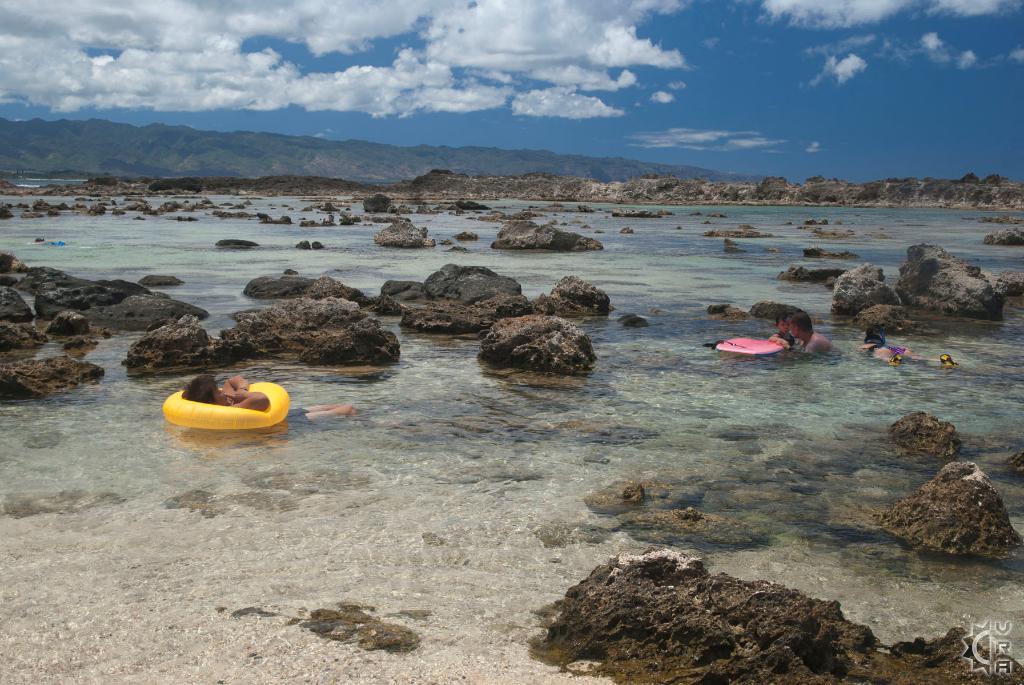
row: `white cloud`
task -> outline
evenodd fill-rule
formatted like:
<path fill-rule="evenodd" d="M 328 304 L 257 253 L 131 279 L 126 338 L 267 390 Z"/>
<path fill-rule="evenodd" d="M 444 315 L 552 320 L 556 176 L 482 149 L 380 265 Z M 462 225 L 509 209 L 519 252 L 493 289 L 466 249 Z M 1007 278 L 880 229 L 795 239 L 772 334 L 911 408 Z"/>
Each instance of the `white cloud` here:
<path fill-rule="evenodd" d="M 959 16 L 980 16 L 1014 10 L 1021 5 L 1021 0 L 760 0 L 767 17 L 774 20 L 787 19 L 795 25 L 829 28 L 847 27 L 878 22 L 903 11 L 924 10 L 929 13 Z"/>
<path fill-rule="evenodd" d="M 834 77 L 838 85 L 841 85 L 863 71 L 867 68 L 867 62 L 856 54 L 850 52 L 847 56 L 840 60 L 833 56 L 828 57 L 820 73 L 811 81 L 811 85 L 815 86 L 828 77 Z"/>
<path fill-rule="evenodd" d="M 925 53 L 932 61 L 939 62 L 949 62 L 950 56 L 943 40 L 934 32 L 930 32 L 923 35 L 920 40 L 920 44 Z"/>
<path fill-rule="evenodd" d="M 512 112 L 518 115 L 559 117 L 577 119 L 620 116 L 624 114 L 623 110 L 608 106 L 598 98 L 579 94 L 570 88 L 554 87 L 553 88 L 533 90 L 517 94 L 512 101 Z"/>
<path fill-rule="evenodd" d="M 729 151 L 759 149 L 768 150 L 787 141 L 779 139 L 770 139 L 761 135 L 758 131 L 744 131 L 710 130 L 686 128 L 672 128 L 664 131 L 638 133 L 631 136 L 633 146 L 649 148 L 680 148 L 707 151 Z"/>
<path fill-rule="evenodd" d="M 713 36 L 707 38 L 702 41 L 702 45 L 706 48 L 710 50 L 716 48 L 719 44 L 721 39 L 717 36 Z"/>
<path fill-rule="evenodd" d="M 667 84 L 669 89 L 674 90 L 679 90 L 686 89 L 687 85 L 685 82 L 678 80 L 671 82 Z"/>
<path fill-rule="evenodd" d="M 1009 53 L 1009 57 L 1010 59 L 1019 63 L 1024 63 L 1024 47 L 1018 47 Z"/>
<path fill-rule="evenodd" d="M 820 152 L 822 149 L 820 144 L 818 141 L 814 141 L 809 144 L 807 148 L 805 148 L 805 152 L 813 154 Z"/>
<path fill-rule="evenodd" d="M 850 51 L 857 48 L 862 48 L 875 42 L 877 38 L 875 34 L 865 34 L 861 35 L 856 35 L 837 41 L 807 48 L 804 52 L 808 55 L 824 55 L 828 56 Z"/>
<path fill-rule="evenodd" d="M 650 101 L 661 104 L 667 104 L 673 102 L 675 98 L 671 93 L 664 91 L 657 91 L 650 96 Z"/>
<path fill-rule="evenodd" d="M 968 69 L 976 65 L 977 61 L 977 55 L 971 50 L 966 50 L 960 54 L 957 60 L 957 67 L 960 69 Z"/>
<path fill-rule="evenodd" d="M 391 0 L 379 4 L 346 0 L 217 0 L 166 0 L 160 3 L 128 0 L 113 6 L 103 0 L 37 0 L 30 4 L 0 2 L 0 97 L 67 112 L 87 107 L 196 111 L 221 108 L 274 109 L 295 105 L 313 109 L 365 112 L 375 116 L 405 115 L 421 111 L 468 111 L 506 106 L 523 79 L 542 80 L 575 96 L 574 103 L 589 101 L 576 91 L 623 89 L 636 84 L 636 75 L 626 67 L 687 68 L 683 55 L 637 34 L 639 27 L 656 15 L 677 12 L 689 0 L 517 0 Z M 244 47 L 249 39 L 276 39 L 304 44 L 315 55 L 334 53 L 355 55 L 355 65 L 338 71 L 306 71 L 271 50 L 254 51 Z M 361 64 L 357 54 L 384 38 L 399 38 L 407 45 L 390 64 Z M 602 117 L 615 110 L 590 97 L 602 106 L 577 107 L 572 117 L 588 110 Z"/>

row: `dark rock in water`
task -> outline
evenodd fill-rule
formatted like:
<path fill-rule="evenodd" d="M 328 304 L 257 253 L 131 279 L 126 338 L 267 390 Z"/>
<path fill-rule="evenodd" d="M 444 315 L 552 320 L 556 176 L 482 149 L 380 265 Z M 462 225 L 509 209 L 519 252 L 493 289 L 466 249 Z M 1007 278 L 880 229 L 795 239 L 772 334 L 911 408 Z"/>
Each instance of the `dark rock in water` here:
<path fill-rule="evenodd" d="M 324 249 L 324 245 L 321 242 L 317 241 L 312 241 L 311 245 L 311 249 L 314 250 L 319 250 Z"/>
<path fill-rule="evenodd" d="M 35 306 L 37 314 L 42 318 L 51 318 L 61 311 L 66 310 L 75 310 L 82 311 L 97 307 L 115 305 L 127 298 L 130 294 L 121 290 L 93 283 L 76 287 L 61 287 L 39 291 L 36 295 Z"/>
<path fill-rule="evenodd" d="M 393 653 L 404 653 L 414 651 L 420 645 L 420 638 L 414 631 L 399 625 L 385 622 L 366 613 L 365 608 L 355 605 L 340 604 L 338 609 L 317 609 L 310 612 L 309 618 L 298 625 L 324 638 L 344 642 L 354 642 L 363 650 L 382 650 Z"/>
<path fill-rule="evenodd" d="M 997 294 L 1001 294 L 1007 297 L 1019 297 L 1024 295 L 1024 272 L 1016 272 L 1006 271 L 1001 273 L 994 279 L 993 284 Z"/>
<path fill-rule="evenodd" d="M 42 346 L 47 340 L 46 336 L 29 323 L 13 323 L 6 321 L 0 321 L 0 353 L 12 350 L 30 349 Z"/>
<path fill-rule="evenodd" d="M 63 490 L 51 495 L 7 495 L 0 504 L 0 515 L 21 518 L 43 514 L 63 514 L 74 513 L 99 506 L 119 504 L 125 501 L 124 497 L 112 492 L 89 492 L 82 490 Z"/>
<path fill-rule="evenodd" d="M 447 264 L 438 271 L 430 275 L 422 285 L 422 290 L 429 299 L 449 299 L 469 304 L 498 295 L 521 295 L 521 285 L 513 278 L 500 275 L 485 267 L 479 266 L 462 266 L 454 264 Z M 382 294 L 396 295 L 382 288 Z M 405 299 L 400 296 L 403 291 L 398 291 L 399 299 Z"/>
<path fill-rule="evenodd" d="M 949 422 L 942 421 L 934 416 L 924 412 L 914 412 L 904 416 L 889 427 L 889 435 L 897 447 L 898 453 L 912 455 L 929 455 L 947 459 L 955 459 L 960 450 L 962 443 L 954 425 Z"/>
<path fill-rule="evenodd" d="M 1014 246 L 1024 246 L 1024 230 L 1016 229 L 1007 229 L 986 235 L 983 240 L 984 244 L 991 245 Z"/>
<path fill-rule="evenodd" d="M 220 506 L 214 493 L 200 489 L 194 489 L 172 497 L 164 501 L 163 506 L 168 509 L 185 509 L 189 511 L 200 513 L 204 518 L 212 518 L 224 512 L 224 508 Z"/>
<path fill-rule="evenodd" d="M 500 294 L 468 305 L 450 302 L 431 303 L 422 308 L 409 308 L 404 310 L 401 322 L 401 327 L 430 333 L 461 334 L 479 332 L 490 328 L 498 319 L 523 316 L 532 313 L 532 307 L 525 296 Z"/>
<path fill-rule="evenodd" d="M 571 544 L 598 544 L 604 542 L 610 537 L 611 531 L 607 528 L 591 524 L 575 524 L 559 522 L 555 522 L 542 525 L 533 530 L 534 535 L 539 539 L 545 548 L 563 548 Z"/>
<path fill-rule="evenodd" d="M 672 215 L 672 212 L 665 210 L 654 211 L 641 209 L 639 210 L 626 210 L 612 211 L 612 217 L 621 218 L 659 218 Z"/>
<path fill-rule="evenodd" d="M 266 618 L 279 616 L 280 614 L 268 611 L 258 607 L 245 607 L 231 612 L 230 616 L 233 618 L 241 618 L 249 616 L 256 616 L 262 618 Z"/>
<path fill-rule="evenodd" d="M 363 200 L 363 208 L 365 213 L 384 213 L 388 211 L 392 204 L 392 200 L 388 196 L 381 194 L 375 194 Z"/>
<path fill-rule="evenodd" d="M 430 248 L 436 246 L 436 240 L 428 237 L 426 228 L 418 228 L 411 223 L 403 221 L 390 224 L 374 235 L 374 242 L 378 245 L 385 247 L 410 248 Z"/>
<path fill-rule="evenodd" d="M 950 254 L 940 247 L 922 244 L 909 247 L 907 251 L 907 260 L 900 266 L 900 276 L 896 288 L 905 305 L 939 313 L 944 315 L 993 320 L 1002 320 L 1003 314 L 1004 296 L 995 289 L 978 267 Z"/>
<path fill-rule="evenodd" d="M 853 269 L 844 272 L 835 280 L 831 310 L 835 314 L 855 315 L 862 310 L 875 305 L 898 305 L 902 302 L 894 289 L 886 284 L 882 269 L 869 264 L 863 264 Z"/>
<path fill-rule="evenodd" d="M 302 240 L 294 246 L 298 249 L 308 250 L 312 249 L 311 246 L 310 241 L 306 240 Z"/>
<path fill-rule="evenodd" d="M 380 295 L 376 297 L 367 298 L 365 304 L 361 303 L 361 306 L 379 315 L 386 316 L 400 316 L 404 315 L 406 308 L 395 300 L 387 295 Z"/>
<path fill-rule="evenodd" d="M 47 327 L 46 332 L 49 335 L 60 336 L 76 336 L 88 334 L 92 328 L 88 319 L 78 312 L 70 310 L 63 310 L 54 315 Z"/>
<path fill-rule="evenodd" d="M 917 547 L 961 555 L 976 555 L 999 558 L 1004 558 L 1023 541 L 1013 526 L 1002 500 L 988 478 L 975 463 L 967 462 L 951 462 L 942 468 L 935 478 L 879 515 L 878 520 L 885 530 Z"/>
<path fill-rule="evenodd" d="M 86 336 L 73 336 L 64 342 L 62 347 L 68 355 L 83 356 L 97 346 L 99 340 Z"/>
<path fill-rule="evenodd" d="M 150 332 L 131 345 L 123 363 L 129 370 L 139 372 L 152 372 L 168 370 L 199 369 L 226 364 L 231 360 L 231 354 L 220 342 L 210 337 L 195 316 L 184 316 L 179 319 Z"/>
<path fill-rule="evenodd" d="M 737 308 L 730 304 L 725 303 L 723 304 L 713 304 L 707 306 L 706 310 L 712 319 L 732 321 L 745 320 L 752 316 L 742 309 Z M 775 304 L 773 303 L 758 303 L 761 304 Z M 774 317 L 760 317 L 763 318 L 775 318 Z M 787 305 L 778 305 L 784 307 Z"/>
<path fill-rule="evenodd" d="M 469 249 L 459 245 L 454 245 L 448 249 L 447 252 L 465 253 L 469 253 L 470 251 Z"/>
<path fill-rule="evenodd" d="M 751 308 L 749 313 L 751 317 L 762 319 L 774 320 L 779 316 L 784 316 L 793 314 L 802 310 L 798 307 L 786 304 L 777 303 L 770 301 L 761 301 L 754 304 Z"/>
<path fill-rule="evenodd" d="M 91 363 L 75 360 L 65 356 L 27 360 L 4 364 L 0 364 L 0 398 L 21 398 L 40 397 L 53 393 L 68 390 L 86 382 L 96 381 L 104 375 L 103 368 Z"/>
<path fill-rule="evenodd" d="M 642 554 L 622 554 L 595 568 L 588 578 L 571 588 L 555 606 L 544 635 L 532 641 L 532 656 L 580 675 L 607 676 L 620 683 L 691 685 L 833 685 L 837 683 L 888 683 L 892 685 L 991 683 L 989 677 L 970 673 L 962 660 L 964 631 L 954 628 L 944 638 L 897 643 L 885 651 L 868 627 L 845 620 L 838 602 L 813 599 L 798 591 L 765 581 L 744 581 L 725 574 L 710 575 L 700 559 L 668 549 L 651 548 Z"/>
<path fill-rule="evenodd" d="M 139 284 L 148 287 L 168 287 L 181 285 L 185 282 L 176 277 L 169 275 L 147 275 L 139 280 Z"/>
<path fill-rule="evenodd" d="M 298 275 L 299 272 L 293 269 L 288 268 L 283 271 L 283 275 Z"/>
<path fill-rule="evenodd" d="M 58 432 L 50 432 L 46 433 L 40 433 L 26 437 L 23 443 L 26 448 L 31 449 L 44 449 L 54 447 L 60 444 L 64 440 L 64 435 Z"/>
<path fill-rule="evenodd" d="M 889 334 L 894 333 L 902 333 L 921 332 L 917 323 L 910 319 L 904 306 L 880 304 L 861 310 L 857 315 L 854 321 L 857 327 L 866 331 L 870 328 L 883 329 Z"/>
<path fill-rule="evenodd" d="M 485 211 L 490 210 L 490 207 L 471 200 L 458 200 L 455 204 L 456 207 L 461 210 L 474 211 Z"/>
<path fill-rule="evenodd" d="M 203 319 L 210 315 L 207 311 L 193 305 L 163 296 L 151 295 L 133 295 L 114 305 L 95 307 L 84 310 L 83 315 L 94 325 L 117 330 L 145 331 L 156 325 L 188 315 Z"/>
<path fill-rule="evenodd" d="M 12 275 L 0 275 L 0 286 L 10 287 L 15 285 L 21 280 L 17 277 Z"/>
<path fill-rule="evenodd" d="M 271 307 L 252 312 L 244 312 L 237 315 L 238 324 L 233 328 L 221 332 L 221 339 L 235 359 L 284 354 L 297 354 L 301 360 L 308 363 L 331 364 L 384 364 L 398 361 L 400 350 L 397 337 L 389 331 L 385 331 L 377 320 L 368 318 L 356 303 L 343 299 L 328 297 L 320 300 L 305 298 L 285 300 Z"/>
<path fill-rule="evenodd" d="M 455 240 L 464 241 L 474 241 L 479 240 L 479 235 L 473 232 L 468 231 L 464 231 L 454 236 Z"/>
<path fill-rule="evenodd" d="M 702 512 L 692 507 L 672 509 L 656 509 L 638 510 L 622 513 L 617 517 L 622 529 L 639 541 L 660 544 L 671 544 L 692 543 L 697 540 L 719 545 L 748 546 L 762 541 L 759 537 L 738 521 Z"/>
<path fill-rule="evenodd" d="M 490 245 L 494 249 L 529 249 L 559 251 L 576 251 L 603 250 L 603 245 L 598 241 L 575 233 L 563 231 L 550 224 L 541 226 L 529 220 L 506 221 L 499 231 L 496 240 Z"/>
<path fill-rule="evenodd" d="M 556 284 L 549 295 L 541 295 L 534 301 L 534 309 L 538 314 L 554 315 L 567 317 L 601 315 L 608 315 L 611 309 L 610 299 L 606 293 L 588 282 L 576 276 L 566 276 Z"/>
<path fill-rule="evenodd" d="M 1024 449 L 1023 451 L 1018 452 L 1010 457 L 1007 462 L 1010 467 L 1019 473 L 1024 474 Z"/>
<path fill-rule="evenodd" d="M 627 313 L 618 318 L 619 323 L 624 327 L 631 328 L 637 328 L 650 326 L 648 320 L 644 317 L 631 313 Z"/>
<path fill-rule="evenodd" d="M 28 271 L 28 267 L 20 260 L 10 253 L 0 252 L 0 274 L 19 273 Z"/>
<path fill-rule="evenodd" d="M 283 275 L 279 277 L 267 276 L 258 277 L 249 281 L 243 291 L 244 295 L 257 299 L 274 299 L 302 297 L 313 283 L 313 279 L 295 275 Z"/>
<path fill-rule="evenodd" d="M 628 235 L 635 234 L 635 230 L 632 228 L 627 226 L 620 229 L 619 233 L 622 234 Z"/>
<path fill-rule="evenodd" d="M 311 283 L 303 296 L 312 299 L 338 298 L 348 300 L 361 305 L 367 303 L 369 299 L 362 291 L 348 286 L 343 283 L 325 275 L 320 277 Z"/>
<path fill-rule="evenodd" d="M 423 283 L 412 281 L 402 281 L 388 280 L 381 287 L 381 296 L 389 297 L 399 301 L 413 301 L 430 299 L 424 290 Z"/>
<path fill-rule="evenodd" d="M 723 238 L 723 248 L 725 252 L 730 253 L 743 253 L 746 251 L 740 247 L 739 244 L 729 238 Z"/>
<path fill-rule="evenodd" d="M 40 291 L 58 288 L 77 287 L 93 284 L 93 281 L 71 276 L 65 272 L 49 267 L 32 267 L 27 270 L 25 275 L 17 284 L 17 289 L 37 295 Z"/>
<path fill-rule="evenodd" d="M 591 372 L 596 361 L 590 338 L 572 323 L 558 317 L 532 315 L 516 318 L 500 319 L 482 340 L 478 358 L 494 366 L 563 375 L 585 375 Z"/>
<path fill-rule="evenodd" d="M 29 322 L 33 320 L 34 316 L 32 310 L 17 291 L 10 287 L 0 286 L 0 321 L 5 321 L 18 323 Z"/>
<path fill-rule="evenodd" d="M 774 237 L 769 233 L 758 231 L 752 226 L 747 224 L 743 224 L 734 229 L 716 229 L 708 230 L 702 234 L 706 237 L 733 238 L 744 238 L 749 239 Z"/>
<path fill-rule="evenodd" d="M 259 219 L 259 223 L 264 224 L 291 225 L 292 223 L 290 216 L 284 215 L 277 219 L 274 218 L 264 213 L 257 213 L 257 218 Z"/>
<path fill-rule="evenodd" d="M 258 243 L 252 241 L 241 239 L 223 239 L 216 242 L 215 246 L 221 248 L 244 249 L 259 247 Z"/>
<path fill-rule="evenodd" d="M 803 266 L 790 266 L 785 272 L 781 272 L 777 277 L 781 280 L 800 282 L 823 283 L 831 279 L 835 279 L 845 272 L 845 269 L 839 268 L 819 268 L 809 269 Z"/>
<path fill-rule="evenodd" d="M 857 259 L 858 255 L 848 251 L 837 252 L 829 251 L 819 247 L 803 248 L 804 257 L 809 258 L 825 258 L 847 260 Z"/>
<path fill-rule="evenodd" d="M 615 514 L 634 510 L 647 500 L 646 490 L 642 482 L 629 480 L 615 484 L 609 487 L 590 493 L 583 498 L 588 507 L 603 513 L 611 513 Z"/>

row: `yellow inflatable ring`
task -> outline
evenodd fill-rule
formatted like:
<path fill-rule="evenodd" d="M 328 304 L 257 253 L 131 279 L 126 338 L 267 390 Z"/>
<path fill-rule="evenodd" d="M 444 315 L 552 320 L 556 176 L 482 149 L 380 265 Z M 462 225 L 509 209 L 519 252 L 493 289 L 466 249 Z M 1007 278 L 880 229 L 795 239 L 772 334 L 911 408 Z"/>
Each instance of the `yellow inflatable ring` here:
<path fill-rule="evenodd" d="M 196 402 L 184 399 L 180 390 L 166 399 L 163 405 L 164 416 L 172 424 L 192 428 L 222 430 L 238 430 L 260 428 L 276 425 L 285 419 L 289 409 L 290 401 L 287 391 L 277 384 L 261 382 L 250 384 L 249 391 L 265 393 L 270 402 L 269 410 L 263 411 Z"/>

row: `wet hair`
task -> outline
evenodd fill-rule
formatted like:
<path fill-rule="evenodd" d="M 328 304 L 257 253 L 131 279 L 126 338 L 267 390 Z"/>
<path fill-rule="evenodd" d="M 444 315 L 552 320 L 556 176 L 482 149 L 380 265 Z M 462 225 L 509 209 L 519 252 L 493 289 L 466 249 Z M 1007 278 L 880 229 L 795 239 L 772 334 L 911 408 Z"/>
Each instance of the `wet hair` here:
<path fill-rule="evenodd" d="M 781 322 L 790 320 L 794 312 L 783 312 L 785 313 L 780 313 L 776 315 L 775 320 L 775 324 L 777 325 Z"/>
<path fill-rule="evenodd" d="M 204 374 L 196 377 L 187 384 L 183 392 L 183 398 L 190 401 L 212 404 L 215 404 L 215 400 L 217 385 L 214 376 L 208 374 Z"/>
<path fill-rule="evenodd" d="M 792 314 L 790 318 L 790 325 L 800 330 L 813 333 L 813 324 L 809 315 L 803 311 L 799 311 Z"/>

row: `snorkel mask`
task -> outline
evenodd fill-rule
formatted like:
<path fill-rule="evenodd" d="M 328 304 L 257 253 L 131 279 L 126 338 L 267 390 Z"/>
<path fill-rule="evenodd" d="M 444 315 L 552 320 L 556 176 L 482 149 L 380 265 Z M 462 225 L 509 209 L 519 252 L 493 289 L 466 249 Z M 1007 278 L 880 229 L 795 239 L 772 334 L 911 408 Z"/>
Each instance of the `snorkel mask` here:
<path fill-rule="evenodd" d="M 884 346 L 886 341 L 884 329 L 878 329 L 877 332 L 873 331 L 868 331 L 865 336 L 864 341 L 864 345 L 870 345 L 872 349 Z"/>

